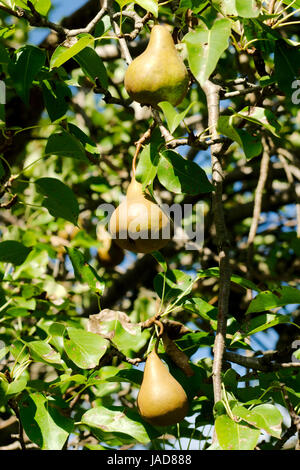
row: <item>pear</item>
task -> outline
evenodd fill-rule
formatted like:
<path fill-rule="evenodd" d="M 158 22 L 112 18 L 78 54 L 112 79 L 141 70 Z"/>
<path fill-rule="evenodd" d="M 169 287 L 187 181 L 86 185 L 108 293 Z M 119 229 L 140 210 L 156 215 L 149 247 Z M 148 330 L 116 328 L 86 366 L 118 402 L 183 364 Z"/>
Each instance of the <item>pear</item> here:
<path fill-rule="evenodd" d="M 136 181 L 134 177 L 129 185 L 125 200 L 117 207 L 110 218 L 109 227 L 109 231 L 112 237 L 120 247 L 138 253 L 148 253 L 158 250 L 167 244 L 170 238 L 170 224 L 169 219 L 156 203 L 153 202 L 149 195 L 143 192 L 142 184 Z"/>
<path fill-rule="evenodd" d="M 155 106 L 162 101 L 167 101 L 175 106 L 182 101 L 187 92 L 189 82 L 189 78 L 187 70 L 175 47 L 172 37 L 167 28 L 161 25 L 155 25 L 151 31 L 149 44 L 146 49 L 142 54 L 132 61 L 127 70 L 125 76 L 124 85 L 130 97 L 134 100 L 143 104 Z"/>
<path fill-rule="evenodd" d="M 124 257 L 124 252 L 115 242 L 112 238 L 110 234 L 103 225 L 99 224 L 97 228 L 97 238 L 102 244 L 97 251 L 97 256 L 99 261 L 101 265 L 108 268 L 112 268 L 118 265 L 123 261 Z"/>
<path fill-rule="evenodd" d="M 187 415 L 189 407 L 187 395 L 182 387 L 179 383 L 170 373 L 159 357 L 155 347 L 146 360 L 143 379 L 137 399 L 138 410 L 140 414 L 146 421 L 155 426 L 166 426 L 175 424 L 181 421 Z"/>

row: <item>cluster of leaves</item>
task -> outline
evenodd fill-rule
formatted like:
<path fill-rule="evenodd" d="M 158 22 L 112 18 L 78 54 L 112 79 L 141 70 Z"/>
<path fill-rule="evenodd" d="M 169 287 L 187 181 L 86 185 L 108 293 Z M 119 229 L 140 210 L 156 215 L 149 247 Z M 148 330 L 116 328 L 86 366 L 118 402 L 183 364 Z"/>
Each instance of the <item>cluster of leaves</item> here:
<path fill-rule="evenodd" d="M 204 201 L 207 216 L 205 246 L 211 254 L 206 259 L 202 252 L 186 252 L 184 247 L 172 246 L 162 254 L 148 255 L 142 278 L 122 274 L 122 266 L 127 269 L 133 255 L 126 255 L 124 264 L 116 271 L 114 261 L 107 269 L 97 252 L 104 242 L 97 235 L 97 225 L 104 217 L 100 204 L 116 202 L 128 183 L 135 142 L 149 129 L 149 114 L 129 102 L 122 80 L 127 65 L 118 55 L 111 14 L 104 15 L 91 33 L 82 33 L 62 44 L 43 41 L 39 47 L 30 43 L 30 28 L 25 17 L 11 21 L 12 17 L 0 9 L 0 68 L 6 87 L 6 105 L 0 103 L 0 177 L 4 187 L 0 250 L 0 366 L 0 411 L 4 420 L 16 411 L 28 439 L 42 449 L 63 449 L 70 435 L 85 449 L 110 449 L 124 445 L 162 448 L 167 443 L 159 437 L 168 430 L 168 447 L 176 446 L 177 428 L 160 429 L 148 425 L 138 415 L 135 398 L 143 376 L 141 368 L 133 365 L 134 357 L 142 358 L 151 347 L 151 334 L 140 325 L 156 313 L 158 299 L 164 317 L 182 322 L 191 330 L 175 342 L 190 360 L 195 376 L 188 378 L 161 352 L 171 371 L 183 385 L 190 400 L 189 416 L 180 425 L 180 437 L 212 449 L 238 449 L 271 448 L 279 441 L 286 426 L 277 405 L 299 412 L 299 374 L 292 368 L 273 368 L 237 373 L 228 363 L 223 374 L 223 400 L 215 404 L 212 383 L 212 349 L 217 328 L 218 309 L 215 305 L 220 275 L 215 259 L 210 203 L 212 187 L 208 152 L 190 146 L 184 158 L 178 149 L 170 149 L 157 128 L 140 154 L 136 174 L 143 185 L 156 189 L 168 202 Z M 230 144 L 224 159 L 228 178 L 224 183 L 224 209 L 232 234 L 233 267 L 231 300 L 226 341 L 226 351 L 257 353 L 252 337 L 272 329 L 297 337 L 297 319 L 293 312 L 300 303 L 300 295 L 297 286 L 297 259 L 300 249 L 296 231 L 288 225 L 293 209 L 288 206 L 273 230 L 270 215 L 254 241 L 255 253 L 250 276 L 246 276 L 245 255 L 241 246 L 247 236 L 262 147 L 262 136 L 268 136 L 276 147 L 300 155 L 298 106 L 292 100 L 299 59 L 299 33 L 291 27 L 285 35 L 281 32 L 282 10 L 270 13 L 258 1 L 181 0 L 176 6 L 143 0 L 132 3 L 121 1 L 114 5 L 116 12 L 126 9 L 142 16 L 148 10 L 155 18 L 181 30 L 183 53 L 194 79 L 187 96 L 177 109 L 166 102 L 160 103 L 161 117 L 168 131 L 179 141 L 196 130 L 204 140 L 210 138 L 205 97 L 201 87 L 212 75 L 226 87 L 243 74 L 260 88 L 261 96 L 253 102 L 243 93 L 227 97 L 230 102 L 217 123 L 220 136 Z M 295 193 L 287 185 L 284 170 L 277 168 L 278 159 L 274 153 L 274 186 L 268 185 L 268 204 L 283 192 L 280 202 L 269 208 L 274 211 L 295 201 Z M 50 0 L 37 0 L 32 3 L 39 15 L 46 17 L 51 9 Z M 102 310 L 97 333 L 91 326 L 91 317 L 104 307 L 118 308 L 123 311 Z M 8 8 L 24 8 L 30 12 L 27 2 L 7 0 L 3 4 Z M 130 17 L 119 15 L 124 35 L 133 29 Z M 215 424 L 217 444 L 205 437 L 205 430 Z M 137 43 L 148 37 L 148 26 L 144 25 Z M 189 29 L 186 24 L 189 14 L 195 27 Z M 95 92 L 100 85 L 103 92 L 101 101 Z M 297 0 L 287 12 L 294 12 L 299 5 Z M 189 118 L 199 117 L 194 128 Z M 249 290 L 256 296 L 249 301 Z"/>

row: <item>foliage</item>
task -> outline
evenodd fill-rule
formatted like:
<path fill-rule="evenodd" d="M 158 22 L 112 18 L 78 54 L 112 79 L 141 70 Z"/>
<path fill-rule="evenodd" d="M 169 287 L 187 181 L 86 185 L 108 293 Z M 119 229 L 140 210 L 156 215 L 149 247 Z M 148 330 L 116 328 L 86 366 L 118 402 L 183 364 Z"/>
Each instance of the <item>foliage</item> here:
<path fill-rule="evenodd" d="M 299 434 L 295 419 L 300 410 L 299 339 L 299 256 L 300 250 L 299 173 L 300 151 L 299 124 L 299 2 L 183 0 L 158 4 L 156 0 L 109 2 L 99 16 L 98 2 L 92 0 L 84 6 L 79 18 L 97 19 L 88 29 L 84 23 L 78 31 L 78 12 L 74 12 L 59 25 L 49 23 L 54 6 L 49 0 L 21 1 L 0 1 L 0 74 L 6 89 L 6 104 L 0 103 L 1 240 L 0 245 L 0 427 L 4 430 L 11 415 L 20 421 L 20 435 L 15 448 L 33 446 L 43 449 L 111 449 L 141 445 L 146 449 L 172 449 L 180 438 L 183 447 L 227 450 L 282 449 L 288 437 Z M 105 204 L 118 204 L 128 185 L 137 142 L 143 137 L 135 175 L 160 202 L 193 205 L 185 221 L 187 225 L 195 223 L 197 203 L 202 202 L 204 217 L 204 246 L 188 250 L 184 239 L 173 239 L 162 251 L 143 256 L 126 253 L 121 265 L 114 243 L 105 259 L 100 253 L 105 244 L 98 227 L 107 223 Z M 178 49 L 190 71 L 191 81 L 187 96 L 177 108 L 163 101 L 155 111 L 131 102 L 122 84 L 126 67 L 124 49 L 134 57 L 144 49 L 153 22 L 167 23 L 178 43 Z M 175 320 L 185 330 L 170 338 L 187 358 L 193 374 L 188 377 L 172 361 L 161 343 L 160 354 L 186 391 L 190 401 L 189 415 L 178 427 L 156 428 L 143 421 L 136 408 L 136 395 L 142 380 L 142 362 L 152 347 L 155 331 L 150 320 L 159 313 L 170 331 Z M 222 204 L 230 241 L 230 292 L 222 376 L 222 400 L 215 400 L 213 385 L 214 344 L 219 319 L 222 276 L 214 204 L 215 185 L 209 150 L 217 145 L 224 172 Z M 208 79 L 217 86 L 222 109 L 217 124 L 217 140 L 208 122 L 209 112 L 204 88 Z M 37 45 L 30 35 L 41 27 L 48 28 L 49 35 Z M 261 187 L 263 155 L 270 152 L 265 183 Z M 2 433 L 0 448 L 15 443 L 15 439 Z M 252 241 L 248 236 L 254 219 L 258 222 Z M 269 347 L 268 339 L 275 338 L 277 344 Z M 212 425 L 218 438 L 212 442 Z"/>

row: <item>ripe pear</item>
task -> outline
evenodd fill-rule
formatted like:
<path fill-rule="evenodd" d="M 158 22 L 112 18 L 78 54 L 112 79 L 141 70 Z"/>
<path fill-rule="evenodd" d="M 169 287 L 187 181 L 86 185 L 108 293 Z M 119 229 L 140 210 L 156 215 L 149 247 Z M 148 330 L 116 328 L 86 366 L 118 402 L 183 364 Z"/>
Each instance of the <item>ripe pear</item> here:
<path fill-rule="evenodd" d="M 175 424 L 181 421 L 187 415 L 189 407 L 188 399 L 184 390 L 177 380 L 172 376 L 157 354 L 155 347 L 146 360 L 143 379 L 137 399 L 138 410 L 140 414 L 146 421 L 155 426 L 166 426 Z"/>
<path fill-rule="evenodd" d="M 143 192 L 142 185 L 133 178 L 128 187 L 125 200 L 117 207 L 110 218 L 109 227 L 109 231 L 116 243 L 122 248 L 138 253 L 148 253 L 158 250 L 167 244 L 170 238 L 170 222 L 166 215 L 155 202 L 153 202 L 149 195 Z"/>
<path fill-rule="evenodd" d="M 120 264 L 123 260 L 125 255 L 123 250 L 118 246 L 112 238 L 110 234 L 103 225 L 99 224 L 97 228 L 97 238 L 102 244 L 97 251 L 97 256 L 99 261 L 101 265 L 108 268 L 112 268 Z"/>
<path fill-rule="evenodd" d="M 151 31 L 149 44 L 146 49 L 142 54 L 132 61 L 127 70 L 125 76 L 124 85 L 130 97 L 134 100 L 143 104 L 155 106 L 162 101 L 167 101 L 175 106 L 182 101 L 187 92 L 189 82 L 189 78 L 187 70 L 175 47 L 172 37 L 167 28 L 161 25 L 155 25 Z"/>

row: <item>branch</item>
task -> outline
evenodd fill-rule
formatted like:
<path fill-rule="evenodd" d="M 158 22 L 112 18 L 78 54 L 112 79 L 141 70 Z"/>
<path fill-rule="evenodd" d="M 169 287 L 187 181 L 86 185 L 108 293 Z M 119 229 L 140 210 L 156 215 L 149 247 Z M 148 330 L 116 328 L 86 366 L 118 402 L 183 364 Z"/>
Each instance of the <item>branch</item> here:
<path fill-rule="evenodd" d="M 31 11 L 31 12 L 22 8 L 18 7 L 14 10 L 10 8 L 0 5 L 0 9 L 4 11 L 10 15 L 19 18 L 23 18 L 27 20 L 31 26 L 34 26 L 48 28 L 57 32 L 60 37 L 66 37 L 69 31 L 69 30 L 58 24 L 52 22 L 41 16 L 35 9 L 32 3 L 28 0 L 28 5 Z"/>
<path fill-rule="evenodd" d="M 68 31 L 68 37 L 76 36 L 77 35 L 83 33 L 91 33 L 94 29 L 96 25 L 100 20 L 107 12 L 107 0 L 103 0 L 103 4 L 102 7 L 95 17 L 91 20 L 85 28 L 71 29 L 73 30 Z"/>
<path fill-rule="evenodd" d="M 239 354 L 232 352 L 226 351 L 223 358 L 229 361 L 240 365 L 250 369 L 258 370 L 266 372 L 276 371 L 282 368 L 289 369 L 296 368 L 300 368 L 300 363 L 294 362 L 276 362 L 272 360 L 272 355 L 268 358 L 264 356 L 260 358 L 253 357 L 249 356 L 243 356 Z"/>
<path fill-rule="evenodd" d="M 262 141 L 264 149 L 260 169 L 260 173 L 255 193 L 253 215 L 251 225 L 249 232 L 247 244 L 248 248 L 247 259 L 248 264 L 248 268 L 250 271 L 251 262 L 253 255 L 253 245 L 257 230 L 262 207 L 262 202 L 263 194 L 268 175 L 269 164 L 270 158 L 270 148 L 266 139 L 264 137 Z"/>
<path fill-rule="evenodd" d="M 228 235 L 225 222 L 222 197 L 223 193 L 223 182 L 224 178 L 222 166 L 220 160 L 221 152 L 222 148 L 221 144 L 216 143 L 211 146 L 212 181 L 215 188 L 212 194 L 214 223 L 215 225 L 218 249 L 220 274 L 219 289 L 218 307 L 217 330 L 214 344 L 213 381 L 215 402 L 222 400 L 221 374 L 222 370 L 222 362 L 225 345 L 228 307 L 230 287 L 230 278 L 231 274 L 229 254 L 229 246 Z M 219 116 L 219 97 L 220 87 L 208 80 L 203 86 L 207 101 L 209 125 L 210 131 L 213 139 L 218 139 L 217 124 Z"/>

